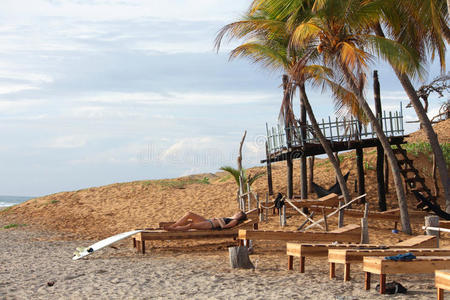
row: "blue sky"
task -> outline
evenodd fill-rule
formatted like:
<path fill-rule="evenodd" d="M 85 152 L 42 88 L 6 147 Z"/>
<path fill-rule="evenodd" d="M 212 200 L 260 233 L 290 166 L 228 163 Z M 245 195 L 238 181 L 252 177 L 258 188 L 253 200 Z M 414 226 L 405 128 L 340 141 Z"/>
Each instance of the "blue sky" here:
<path fill-rule="evenodd" d="M 3 0 L 0 15 L 0 132 L 2 142 L 0 146 L 0 194 L 34 196 L 125 181 L 174 177 L 201 172 L 215 172 L 222 165 L 235 164 L 237 146 L 244 130 L 249 130 L 244 156 L 245 166 L 258 165 L 259 159 L 263 154 L 262 144 L 266 121 L 275 125 L 281 97 L 280 84 L 282 74 L 265 71 L 245 60 L 228 61 L 227 53 L 232 45 L 226 45 L 218 54 L 213 51 L 214 37 L 221 27 L 237 19 L 249 4 L 250 0 L 171 0 L 167 1 L 139 0 Z M 393 110 L 399 108 L 399 102 L 408 103 L 407 99 L 391 70 L 383 65 L 378 65 L 381 80 L 384 108 Z M 319 118 L 334 114 L 329 95 L 310 90 L 310 97 Z M 432 99 L 431 115 L 437 110 L 442 99 Z M 430 79 L 439 72 L 435 65 L 430 70 Z M 414 111 L 408 109 L 406 119 L 414 120 Z M 373 94 L 368 89 L 367 95 L 370 100 Z M 413 130 L 415 125 L 409 125 L 408 129 Z"/>

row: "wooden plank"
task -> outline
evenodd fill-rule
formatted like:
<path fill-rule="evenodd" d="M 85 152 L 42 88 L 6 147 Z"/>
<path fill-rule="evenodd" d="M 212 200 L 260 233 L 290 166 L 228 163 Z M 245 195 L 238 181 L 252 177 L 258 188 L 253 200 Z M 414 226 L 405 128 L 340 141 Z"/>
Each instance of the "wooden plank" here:
<path fill-rule="evenodd" d="M 393 212 L 388 213 L 384 212 L 377 212 L 369 211 L 368 216 L 369 220 L 385 220 L 398 221 L 400 218 L 400 214 Z M 409 211 L 411 221 L 419 222 L 423 223 L 423 218 L 428 214 L 425 212 L 417 212 Z M 344 214 L 348 217 L 362 218 L 364 216 L 364 212 L 362 210 L 350 209 L 346 209 Z M 317 206 L 309 206 L 309 210 L 321 213 L 323 207 Z M 335 208 L 325 207 L 325 211 L 328 213 L 335 211 Z"/>
<path fill-rule="evenodd" d="M 328 252 L 328 258 L 329 262 L 333 262 L 341 264 L 354 263 L 362 263 L 364 257 L 373 256 L 393 256 L 399 254 L 410 252 L 417 256 L 450 256 L 450 249 L 436 249 L 433 248 L 429 249 L 330 249 Z"/>
<path fill-rule="evenodd" d="M 439 223 L 439 227 L 441 228 L 450 229 L 450 221 L 444 220 L 440 220 Z"/>
<path fill-rule="evenodd" d="M 334 231 L 326 232 L 305 232 L 283 231 L 269 231 L 247 230 L 239 230 L 238 239 L 263 240 L 274 240 L 297 241 L 331 242 L 337 241 L 342 242 L 358 242 L 360 239 L 360 227 L 356 224 L 357 228 L 348 225 L 345 227 L 349 226 L 347 231 L 342 231 L 340 234 Z"/>
<path fill-rule="evenodd" d="M 450 256 L 445 256 L 441 257 L 437 256 L 431 256 L 427 257 L 423 256 L 417 256 L 416 260 L 408 261 L 397 261 L 387 260 L 382 257 L 372 257 L 364 257 L 363 266 L 363 271 L 378 274 L 411 274 L 432 273 L 436 270 L 441 269 L 445 269 L 450 268 Z"/>
<path fill-rule="evenodd" d="M 438 289 L 439 288 L 447 290 L 450 290 L 450 270 L 436 270 L 435 273 L 435 285 Z"/>
<path fill-rule="evenodd" d="M 419 235 L 401 242 L 400 242 L 395 245 L 399 247 L 412 248 L 418 247 L 427 248 L 432 248 L 437 247 L 437 240 L 435 236 L 421 235 Z"/>

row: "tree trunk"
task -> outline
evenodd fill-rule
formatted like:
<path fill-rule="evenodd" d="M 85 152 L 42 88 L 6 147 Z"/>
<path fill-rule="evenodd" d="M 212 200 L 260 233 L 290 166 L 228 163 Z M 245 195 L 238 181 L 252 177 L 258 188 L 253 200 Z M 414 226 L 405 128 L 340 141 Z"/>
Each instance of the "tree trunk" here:
<path fill-rule="evenodd" d="M 241 247 L 232 247 L 228 248 L 229 252 L 230 264 L 232 268 L 254 269 L 256 269 L 255 268 L 252 262 L 250 261 L 248 248 L 240 246 Z"/>
<path fill-rule="evenodd" d="M 436 134 L 428 117 L 418 97 L 416 92 L 409 79 L 407 75 L 401 73 L 394 69 L 394 70 L 402 85 L 408 95 L 411 102 L 414 108 L 419 119 L 421 125 L 427 136 L 436 159 L 436 163 L 439 173 L 441 181 L 443 188 L 443 192 L 445 199 L 445 211 L 450 213 L 450 184 L 447 166 L 445 159 Z"/>
<path fill-rule="evenodd" d="M 379 209 L 381 211 L 385 211 L 387 210 L 385 190 L 384 175 L 384 157 L 385 159 L 383 147 L 380 144 L 377 148 L 377 159 L 376 166 L 377 182 L 377 186 Z M 378 71 L 375 70 L 373 74 L 374 94 L 375 109 L 377 118 L 378 118 L 381 129 L 383 129 L 381 100 L 380 87 L 378 76 Z"/>
<path fill-rule="evenodd" d="M 447 166 L 442 149 L 439 144 L 437 136 L 432 127 L 432 125 L 408 76 L 402 73 L 391 66 L 397 76 L 409 98 L 411 103 L 413 106 L 419 119 L 420 123 L 426 134 L 436 159 L 436 163 L 438 168 L 441 181 L 443 188 L 444 197 L 445 197 L 446 212 L 450 213 L 450 184 Z M 381 26 L 376 26 L 375 31 L 378 36 L 385 37 Z"/>
<path fill-rule="evenodd" d="M 405 194 L 398 164 L 398 162 L 392 150 L 391 146 L 378 121 L 378 120 L 373 113 L 364 97 L 354 81 L 351 73 L 346 66 L 341 63 L 341 70 L 342 70 L 346 80 L 353 92 L 356 96 L 360 107 L 363 111 L 373 127 L 389 161 L 391 168 L 395 186 L 396 188 L 402 226 L 402 231 L 407 234 L 412 234 L 409 217 Z"/>
<path fill-rule="evenodd" d="M 350 196 L 345 180 L 338 163 L 334 155 L 331 147 L 329 143 L 325 138 L 325 137 L 322 133 L 318 124 L 307 96 L 304 84 L 299 84 L 300 98 L 305 107 L 307 113 L 315 134 L 317 138 L 318 138 L 326 153 L 335 170 L 337 180 L 340 186 L 341 190 L 343 194 L 345 203 L 348 203 L 350 200 Z"/>

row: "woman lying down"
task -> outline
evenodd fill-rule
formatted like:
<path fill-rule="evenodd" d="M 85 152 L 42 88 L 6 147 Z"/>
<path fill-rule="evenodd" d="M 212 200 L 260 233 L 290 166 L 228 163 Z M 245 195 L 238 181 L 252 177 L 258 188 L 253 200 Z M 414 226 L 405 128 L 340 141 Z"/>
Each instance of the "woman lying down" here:
<path fill-rule="evenodd" d="M 191 229 L 202 230 L 218 230 L 231 228 L 239 224 L 247 219 L 247 215 L 243 211 L 239 211 L 230 218 L 217 218 L 207 219 L 202 216 L 189 212 L 182 217 L 173 224 L 164 228 L 165 230 L 174 231 L 187 231 Z"/>

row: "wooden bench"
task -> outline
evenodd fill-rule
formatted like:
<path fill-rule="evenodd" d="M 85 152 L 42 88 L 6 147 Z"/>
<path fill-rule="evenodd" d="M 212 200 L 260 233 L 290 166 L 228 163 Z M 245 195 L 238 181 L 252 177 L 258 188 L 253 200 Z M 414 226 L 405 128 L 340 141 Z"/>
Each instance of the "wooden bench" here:
<path fill-rule="evenodd" d="M 364 257 L 375 256 L 392 256 L 404 253 L 410 252 L 417 256 L 450 256 L 450 249 L 438 249 L 434 248 L 428 249 L 406 249 L 404 248 L 400 249 L 346 249 L 348 250 L 340 249 L 330 249 L 328 253 L 328 261 L 330 265 L 330 279 L 335 278 L 335 264 L 344 264 L 344 281 L 350 281 L 350 267 L 352 263 L 362 263 Z"/>
<path fill-rule="evenodd" d="M 436 270 L 435 273 L 435 285 L 437 289 L 437 299 L 440 300 L 444 300 L 444 290 L 450 290 L 450 270 Z"/>
<path fill-rule="evenodd" d="M 450 268 L 450 256 L 427 256 L 429 257 L 419 256 L 411 261 L 396 261 L 388 260 L 383 257 L 373 257 L 369 256 L 364 258 L 363 263 L 363 270 L 365 273 L 365 283 L 364 287 L 366 291 L 370 289 L 371 273 L 380 275 L 380 294 L 384 294 L 386 289 L 386 274 L 411 274 L 432 273 L 440 269 L 446 269 Z"/>
<path fill-rule="evenodd" d="M 293 261 L 294 257 L 300 257 L 300 272 L 305 273 L 305 257 L 328 257 L 328 250 L 333 249 L 343 249 L 370 248 L 374 249 L 409 248 L 415 248 L 419 247 L 424 248 L 431 248 L 436 247 L 437 244 L 435 236 L 419 235 L 393 245 L 385 246 L 387 245 L 358 244 L 316 244 L 294 243 L 287 243 L 288 269 L 293 270 Z"/>
<path fill-rule="evenodd" d="M 201 230 L 179 231 L 153 230 L 148 231 L 144 231 L 132 236 L 133 243 L 133 247 L 136 248 L 139 253 L 145 254 L 146 248 L 146 241 L 159 240 L 173 240 L 196 239 L 203 239 L 226 238 L 231 238 L 235 240 L 237 238 L 239 229 L 242 228 L 249 228 L 258 229 L 258 219 L 250 219 L 234 227 L 229 229 L 217 230 Z"/>
<path fill-rule="evenodd" d="M 323 242 L 332 242 L 336 241 L 341 242 L 359 242 L 361 237 L 361 229 L 359 225 L 351 224 L 341 228 L 327 232 L 309 232 L 287 231 L 272 231 L 250 230 L 239 230 L 238 238 L 240 246 L 244 244 L 244 241 L 253 240 L 267 240 L 286 241 Z"/>
<path fill-rule="evenodd" d="M 437 236 L 427 235 L 420 235 L 413 237 L 406 240 L 398 243 L 394 245 L 398 248 L 402 247 L 405 248 L 419 248 L 417 247 L 424 248 L 433 248 L 438 247 L 438 241 L 436 237 Z"/>

